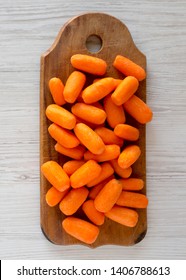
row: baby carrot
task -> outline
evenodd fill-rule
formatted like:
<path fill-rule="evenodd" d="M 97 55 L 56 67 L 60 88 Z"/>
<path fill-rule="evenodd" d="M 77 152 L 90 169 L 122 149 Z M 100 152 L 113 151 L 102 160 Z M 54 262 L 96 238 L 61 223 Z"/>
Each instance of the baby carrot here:
<path fill-rule="evenodd" d="M 55 103 L 56 104 L 60 106 L 65 104 L 66 103 L 63 95 L 64 87 L 64 86 L 62 82 L 59 78 L 54 77 L 49 80 L 49 88 L 52 96 Z"/>
<path fill-rule="evenodd" d="M 61 145 L 58 143 L 56 143 L 55 146 L 55 150 L 60 153 L 64 155 L 77 160 L 81 160 L 82 159 L 85 152 L 85 148 L 83 146 L 79 145 L 78 147 L 72 148 L 66 148 Z"/>
<path fill-rule="evenodd" d="M 68 176 L 62 168 L 57 162 L 53 161 L 48 161 L 41 165 L 41 171 L 46 178 L 57 190 L 62 192 L 69 188 L 70 186 L 70 181 Z"/>
<path fill-rule="evenodd" d="M 139 84 L 138 80 L 134 77 L 133 76 L 129 76 L 125 78 L 115 90 L 111 96 L 113 102 L 118 106 L 122 105 L 124 103 L 137 91 Z"/>
<path fill-rule="evenodd" d="M 106 71 L 107 66 L 106 62 L 102 59 L 95 57 L 87 55 L 80 54 L 76 54 L 71 57 L 71 63 L 74 68 L 81 70 L 85 72 L 96 75 L 104 75 Z"/>
<path fill-rule="evenodd" d="M 59 205 L 59 207 L 62 213 L 63 213 L 66 215 L 73 215 L 79 208 L 84 202 L 86 199 L 88 195 L 88 189 L 84 187 L 80 187 L 82 188 L 72 189 L 70 190 L 62 200 Z"/>
<path fill-rule="evenodd" d="M 46 200 L 47 204 L 51 207 L 55 206 L 61 201 L 63 197 L 67 194 L 68 190 L 66 190 L 62 192 L 59 191 L 54 187 L 53 186 L 47 191 L 46 196 Z"/>
<path fill-rule="evenodd" d="M 102 213 L 98 211 L 97 210 L 94 205 L 94 201 L 92 200 L 88 200 L 84 202 L 82 206 L 82 209 L 91 222 L 92 222 L 97 225 L 102 225 L 104 223 L 105 217 L 104 213 Z"/>
<path fill-rule="evenodd" d="M 106 162 L 102 164 L 101 165 L 101 171 L 99 175 L 99 177 L 98 175 L 95 179 L 91 180 L 88 184 L 87 182 L 87 187 L 92 187 L 98 184 L 109 177 L 114 173 L 114 169 L 112 168 L 111 164 L 110 164 Z"/>
<path fill-rule="evenodd" d="M 114 169 L 115 173 L 116 173 L 122 178 L 126 178 L 130 177 L 130 176 L 132 172 L 132 168 L 130 167 L 124 169 L 122 168 L 118 165 L 118 160 L 116 159 L 114 159 L 110 161 L 112 165 L 112 166 Z"/>
<path fill-rule="evenodd" d="M 76 104 L 72 106 L 71 110 L 74 115 L 82 119 L 83 120 L 96 124 L 102 124 L 104 123 L 106 118 L 106 114 L 105 111 L 94 106 L 82 103 L 76 103 Z"/>
<path fill-rule="evenodd" d="M 142 179 L 138 178 L 128 178 L 126 179 L 119 179 L 120 183 L 121 181 L 122 186 L 122 190 L 130 190 L 134 191 L 141 190 L 144 186 L 144 181 Z"/>
<path fill-rule="evenodd" d="M 106 213 L 105 212 L 105 216 L 112 220 L 125 226 L 131 227 L 135 227 L 138 221 L 138 214 L 135 210 L 115 205 L 111 210 Z"/>
<path fill-rule="evenodd" d="M 64 170 L 69 176 L 73 174 L 76 170 L 82 166 L 85 162 L 84 160 L 71 160 L 67 161 L 65 164 L 64 162 L 63 168 Z"/>
<path fill-rule="evenodd" d="M 105 78 L 103 78 L 98 81 L 97 82 L 92 84 L 83 90 L 82 95 L 82 97 L 85 103 L 90 104 L 96 102 L 100 100 L 113 91 L 115 87 L 115 83 L 113 78 L 109 77 Z"/>
<path fill-rule="evenodd" d="M 99 211 L 104 213 L 110 211 L 118 199 L 122 191 L 122 187 L 121 183 L 117 180 L 115 179 L 113 179 L 107 183 L 101 190 L 96 197 L 94 201 L 95 208 Z"/>
<path fill-rule="evenodd" d="M 83 123 L 77 123 L 74 129 L 75 134 L 82 144 L 91 152 L 97 155 L 103 153 L 104 149 L 105 151 L 105 146 L 100 136 L 90 128 L 90 127 Z"/>
<path fill-rule="evenodd" d="M 76 119 L 74 115 L 72 113 L 65 109 L 55 104 L 51 104 L 47 107 L 46 111 L 46 115 L 49 120 L 55 123 L 64 128 L 68 129 L 72 129 L 74 128 L 76 123 Z"/>
<path fill-rule="evenodd" d="M 103 103 L 104 101 L 104 109 L 107 115 L 107 121 L 110 127 L 113 128 L 118 124 L 123 124 L 126 120 L 124 111 L 123 106 L 119 106 L 115 105 L 115 104 L 112 100 L 111 96 L 109 95 L 105 97 Z"/>
<path fill-rule="evenodd" d="M 116 134 L 117 136 L 130 141 L 134 141 L 138 140 L 139 136 L 139 130 L 136 128 L 130 125 L 124 124 L 118 124 L 114 129 L 115 136 Z"/>
<path fill-rule="evenodd" d="M 89 160 L 91 159 L 95 160 L 99 162 L 102 162 L 118 158 L 118 157 L 120 153 L 120 147 L 118 145 L 112 144 L 110 145 L 105 145 L 105 149 L 102 153 L 102 154 L 97 155 L 90 152 L 91 151 L 86 151 L 84 154 L 84 158 L 85 160 Z"/>
<path fill-rule="evenodd" d="M 87 244 L 91 244 L 95 242 L 98 236 L 99 232 L 99 228 L 91 223 L 78 218 L 72 217 L 68 217 L 63 220 L 62 225 L 63 229 L 70 235 L 79 240 Z"/>
<path fill-rule="evenodd" d="M 117 205 L 122 206 L 136 208 L 146 208 L 148 204 L 148 200 L 146 196 L 143 194 L 132 192 L 126 191 L 122 191 L 122 192 L 119 197 L 116 203 Z"/>
<path fill-rule="evenodd" d="M 82 73 L 78 71 L 75 71 L 71 73 L 67 80 L 65 85 L 63 94 L 64 96 L 65 101 L 69 103 L 74 103 L 81 92 L 86 81 L 86 76 Z"/>
<path fill-rule="evenodd" d="M 50 136 L 58 142 L 58 143 L 67 148 L 72 148 L 77 147 L 80 143 L 80 142 L 74 134 L 70 131 L 61 127 L 54 123 L 52 123 L 49 127 L 48 129 Z"/>
<path fill-rule="evenodd" d="M 114 176 L 112 175 L 100 183 L 96 185 L 91 188 L 90 189 L 88 197 L 89 195 L 89 199 L 90 198 L 94 200 L 97 195 L 107 182 L 108 182 L 113 179 L 114 179 Z"/>
<path fill-rule="evenodd" d="M 139 157 L 141 153 L 141 151 L 139 147 L 140 146 L 134 145 L 130 145 L 128 146 L 123 150 L 119 156 L 118 161 L 118 165 L 122 168 L 127 168 L 131 166 Z"/>
<path fill-rule="evenodd" d="M 115 84 L 115 88 L 113 89 L 117 88 L 117 87 L 122 81 L 122 79 L 114 79 Z M 97 78 L 93 80 L 93 84 L 94 83 L 100 80 L 102 78 Z"/>
<path fill-rule="evenodd" d="M 146 73 L 144 69 L 140 66 L 129 59 L 123 56 L 119 55 L 117 55 L 114 61 L 113 66 L 121 72 L 126 76 L 132 76 L 136 77 L 139 81 L 141 81 L 146 78 Z"/>
<path fill-rule="evenodd" d="M 99 136 L 100 136 L 104 143 L 105 144 L 115 144 L 120 146 L 120 147 L 122 146 L 124 141 L 113 132 L 115 131 L 112 131 L 112 130 L 105 127 L 99 127 L 94 130 Z"/>
<path fill-rule="evenodd" d="M 74 188 L 79 188 L 87 184 L 98 177 L 101 172 L 102 168 L 101 167 L 97 162 L 93 160 L 90 160 L 85 163 L 73 173 L 70 177 L 71 186 Z"/>
<path fill-rule="evenodd" d="M 133 95 L 130 99 L 123 104 L 125 110 L 135 119 L 139 122 L 139 123 L 144 124 L 151 121 L 153 116 L 153 114 L 151 110 L 147 105 L 146 103 L 141 100 L 143 99 L 141 99 L 135 95 Z"/>

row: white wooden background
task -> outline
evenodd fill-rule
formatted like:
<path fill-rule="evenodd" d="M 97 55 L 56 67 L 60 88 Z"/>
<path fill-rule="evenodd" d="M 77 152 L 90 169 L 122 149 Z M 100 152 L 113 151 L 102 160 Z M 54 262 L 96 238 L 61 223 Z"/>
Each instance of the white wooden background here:
<path fill-rule="evenodd" d="M 0 1 L 0 255 L 1 259 L 125 259 L 186 259 L 186 253 L 186 15 L 186 1 L 156 0 L 109 0 L 105 1 L 97 0 L 76 1 L 72 0 L 12 0 Z M 148 62 L 148 102 L 154 112 L 153 122 L 147 125 L 147 171 L 148 195 L 150 202 L 148 209 L 148 233 L 142 242 L 132 247 L 104 246 L 93 250 L 82 246 L 74 246 L 64 247 L 54 245 L 47 241 L 40 230 L 39 203 L 39 91 L 40 55 L 50 47 L 62 25 L 73 16 L 87 11 L 99 11 L 111 14 L 125 23 L 128 27 L 138 48 L 146 54 Z"/>

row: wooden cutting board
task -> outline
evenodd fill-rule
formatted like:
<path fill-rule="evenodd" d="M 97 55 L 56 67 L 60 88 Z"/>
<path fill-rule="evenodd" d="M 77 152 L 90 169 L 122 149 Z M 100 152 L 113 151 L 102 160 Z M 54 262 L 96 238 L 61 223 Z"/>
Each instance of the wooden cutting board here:
<path fill-rule="evenodd" d="M 59 154 L 54 149 L 55 141 L 50 137 L 47 130 L 50 122 L 45 115 L 45 110 L 47 106 L 53 102 L 48 86 L 49 79 L 55 76 L 61 78 L 64 84 L 70 73 L 74 70 L 70 63 L 70 57 L 74 54 L 78 53 L 92 55 L 103 59 L 107 62 L 108 66 L 107 72 L 105 76 L 111 76 L 117 78 L 123 78 L 125 77 L 112 66 L 114 59 L 117 54 L 123 55 L 129 58 L 141 66 L 146 70 L 146 57 L 137 49 L 127 28 L 121 21 L 109 15 L 101 13 L 86 13 L 71 19 L 63 26 L 51 47 L 41 57 L 40 95 L 40 165 L 49 160 L 54 160 L 62 164 L 68 159 Z M 144 238 L 147 228 L 147 214 L 145 209 L 137 210 L 139 214 L 139 221 L 135 228 L 126 227 L 107 219 L 103 226 L 100 227 L 100 233 L 98 238 L 93 245 L 87 245 L 90 247 L 95 247 L 108 244 L 125 245 L 132 245 L 138 243 Z M 45 201 L 45 195 L 50 185 L 41 173 L 40 182 L 41 223 L 41 228 L 47 239 L 56 244 L 62 245 L 83 244 L 83 243 L 70 236 L 63 231 L 61 224 L 64 216 L 60 211 L 58 206 L 52 208 L 47 205 Z M 141 193 L 146 194 L 146 167 L 145 154 L 146 150 L 145 135 L 145 126 L 141 125 L 127 115 L 127 122 L 139 128 L 140 132 L 140 138 L 137 143 L 142 150 L 142 154 L 138 160 L 133 166 L 133 172 L 132 176 L 142 178 L 145 182 L 145 186 Z M 91 53 L 86 46 L 86 40 L 91 35 L 96 35 L 100 37 L 102 41 L 102 48 L 96 53 Z M 139 89 L 136 94 L 146 102 L 146 82 L 145 80 L 140 83 Z M 88 75 L 88 82 L 91 82 L 92 76 Z M 85 218 L 80 210 L 78 216 Z"/>

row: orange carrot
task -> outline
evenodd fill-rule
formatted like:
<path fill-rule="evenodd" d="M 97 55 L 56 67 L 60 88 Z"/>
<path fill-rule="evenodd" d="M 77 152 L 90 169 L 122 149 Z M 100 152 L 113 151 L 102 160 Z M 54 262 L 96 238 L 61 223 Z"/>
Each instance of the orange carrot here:
<path fill-rule="evenodd" d="M 75 125 L 74 131 L 77 137 L 84 146 L 91 152 L 97 155 L 103 153 L 104 149 L 105 151 L 105 146 L 100 136 L 90 128 L 90 127 L 83 123 L 79 123 Z"/>
<path fill-rule="evenodd" d="M 113 179 L 107 183 L 101 190 L 96 197 L 94 201 L 95 208 L 99 211 L 104 213 L 110 211 L 118 199 L 122 191 L 122 187 L 121 183 L 117 180 L 115 179 Z"/>
<path fill-rule="evenodd" d="M 135 95 L 133 95 L 128 101 L 124 103 L 124 109 L 135 119 L 139 122 L 139 123 L 144 124 L 151 121 L 153 116 L 153 114 L 151 110 L 147 105 L 146 103 L 141 100 L 143 99 L 141 99 Z"/>
<path fill-rule="evenodd" d="M 56 143 L 55 146 L 55 150 L 60 153 L 64 155 L 77 160 L 81 160 L 82 159 L 85 152 L 85 148 L 83 146 L 79 145 L 78 147 L 72 148 L 66 148 L 61 145 L 58 143 Z"/>
<path fill-rule="evenodd" d="M 89 192 L 89 198 L 94 200 L 95 198 L 103 187 L 104 187 L 104 185 L 112 179 L 114 179 L 114 176 L 112 175 L 100 183 L 92 187 Z"/>
<path fill-rule="evenodd" d="M 98 211 L 97 210 L 94 205 L 94 201 L 92 200 L 88 200 L 82 205 L 82 209 L 91 222 L 92 222 L 97 225 L 101 225 L 103 224 L 105 219 L 105 215 L 102 213 Z"/>
<path fill-rule="evenodd" d="M 93 160 L 90 160 L 85 163 L 73 173 L 70 177 L 71 186 L 74 188 L 79 188 L 87 184 L 98 177 L 101 172 L 102 168 L 101 167 L 97 162 Z"/>
<path fill-rule="evenodd" d="M 126 191 L 122 191 L 122 192 L 119 197 L 116 203 L 117 205 L 122 206 L 136 208 L 146 208 L 148 204 L 148 200 L 146 196 L 143 194 L 132 192 Z"/>
<path fill-rule="evenodd" d="M 130 167 L 129 167 L 125 169 L 121 168 L 118 164 L 118 160 L 116 159 L 110 161 L 112 165 L 112 168 L 113 166 L 115 172 L 122 178 L 126 178 L 130 177 L 130 176 L 132 172 L 132 168 Z"/>
<path fill-rule="evenodd" d="M 104 123 L 106 118 L 106 114 L 105 111 L 94 106 L 82 103 L 77 103 L 73 106 L 72 106 L 71 110 L 74 115 L 82 119 L 83 120 L 93 123 L 98 124 L 102 124 Z"/>
<path fill-rule="evenodd" d="M 67 80 L 65 85 L 63 94 L 64 96 L 65 101 L 69 103 L 74 103 L 81 92 L 86 81 L 86 76 L 82 73 L 78 71 L 75 71 L 71 73 Z"/>
<path fill-rule="evenodd" d="M 115 88 L 113 89 L 117 88 L 117 87 L 122 81 L 122 79 L 114 79 L 115 84 Z M 93 84 L 94 83 L 100 80 L 102 78 L 97 78 L 93 80 Z"/>
<path fill-rule="evenodd" d="M 122 207 L 115 205 L 111 210 L 106 213 L 105 212 L 105 216 L 112 220 L 125 226 L 131 227 L 135 227 L 138 221 L 138 213 L 134 210 L 123 207 Z"/>
<path fill-rule="evenodd" d="M 58 143 L 67 148 L 72 148 L 77 147 L 80 143 L 80 142 L 74 134 L 70 131 L 59 126 L 54 123 L 52 123 L 49 127 L 48 129 L 50 136 L 58 142 Z"/>
<path fill-rule="evenodd" d="M 100 136 L 104 143 L 105 144 L 115 144 L 120 146 L 120 147 L 122 146 L 124 141 L 120 137 L 116 136 L 116 134 L 111 130 L 105 127 L 99 127 L 94 130 L 94 131 Z"/>
<path fill-rule="evenodd" d="M 118 159 L 118 165 L 122 168 L 127 168 L 131 166 L 139 157 L 141 153 L 141 151 L 139 147 L 140 146 L 134 145 L 130 145 L 126 147 L 121 153 Z"/>
<path fill-rule="evenodd" d="M 97 82 L 92 84 L 83 90 L 82 95 L 82 97 L 85 103 L 90 104 L 96 102 L 100 100 L 113 91 L 115 87 L 115 83 L 113 78 L 107 77 L 108 78 L 103 78 L 98 81 Z"/>
<path fill-rule="evenodd" d="M 63 95 L 64 87 L 63 83 L 62 82 L 59 78 L 54 77 L 49 80 L 49 88 L 52 96 L 55 103 L 60 106 L 65 104 L 66 103 Z"/>
<path fill-rule="evenodd" d="M 41 171 L 46 178 L 57 190 L 62 192 L 69 188 L 70 186 L 70 181 L 68 176 L 62 168 L 57 162 L 53 161 L 48 161 L 41 165 Z"/>
<path fill-rule="evenodd" d="M 124 124 L 118 124 L 114 129 L 115 136 L 116 134 L 117 136 L 130 141 L 134 141 L 138 140 L 139 136 L 139 130 L 136 128 L 130 125 Z"/>
<path fill-rule="evenodd" d="M 69 176 L 73 174 L 76 170 L 82 166 L 85 162 L 84 160 L 71 160 L 67 161 L 65 164 L 64 162 L 63 168 L 64 170 Z"/>
<path fill-rule="evenodd" d="M 91 56 L 80 54 L 76 54 L 71 57 L 71 63 L 73 67 L 88 73 L 96 75 L 104 75 L 106 71 L 107 66 L 106 62 L 102 59 Z"/>
<path fill-rule="evenodd" d="M 119 179 L 119 180 L 122 185 L 122 190 L 130 190 L 135 191 L 143 189 L 144 185 L 144 181 L 142 179 L 138 178 L 130 178 L 126 179 Z"/>
<path fill-rule="evenodd" d="M 62 200 L 59 205 L 59 207 L 62 213 L 63 213 L 66 215 L 73 215 L 79 208 L 84 202 L 86 199 L 88 195 L 88 189 L 84 187 L 80 187 L 82 188 L 75 189 L 71 189 Z"/>
<path fill-rule="evenodd" d="M 141 81 L 146 78 L 146 73 L 144 69 L 140 66 L 129 59 L 123 56 L 119 55 L 117 55 L 115 59 L 113 64 L 115 68 L 119 70 L 121 72 L 126 76 L 132 76 L 136 77 L 139 81 Z"/>
<path fill-rule="evenodd" d="M 88 222 L 78 218 L 72 217 L 68 217 L 63 220 L 62 225 L 63 229 L 70 235 L 79 240 L 87 244 L 91 244 L 95 242 L 99 234 L 99 228 L 96 226 Z"/>
<path fill-rule="evenodd" d="M 47 191 L 46 196 L 46 203 L 51 207 L 56 206 L 63 198 L 68 192 L 68 189 L 62 192 L 59 191 L 54 187 L 53 186 Z"/>
<path fill-rule="evenodd" d="M 109 95 L 104 98 L 104 108 L 107 115 L 107 121 L 110 127 L 113 128 L 117 125 L 119 124 L 123 124 L 126 120 L 124 110 L 122 106 L 116 106 L 112 100 L 110 95 Z"/>
<path fill-rule="evenodd" d="M 92 187 L 98 184 L 109 177 L 114 173 L 114 169 L 112 168 L 111 164 L 110 164 L 106 162 L 102 164 L 101 167 L 101 171 L 99 175 L 99 177 L 98 175 L 95 179 L 91 180 L 88 184 L 87 182 L 87 187 Z"/>
<path fill-rule="evenodd" d="M 46 115 L 49 120 L 55 123 L 64 128 L 68 129 L 72 129 L 74 128 L 76 123 L 76 119 L 74 115 L 72 113 L 65 109 L 55 104 L 51 104 L 47 107 L 46 111 Z"/>
<path fill-rule="evenodd" d="M 97 162 L 102 162 L 118 158 L 118 157 L 120 153 L 120 147 L 117 145 L 113 144 L 111 145 L 105 145 L 105 149 L 103 153 L 99 155 L 94 154 L 89 151 L 86 151 L 84 154 L 84 159 L 87 160 L 93 159 L 94 160 L 99 161 Z"/>

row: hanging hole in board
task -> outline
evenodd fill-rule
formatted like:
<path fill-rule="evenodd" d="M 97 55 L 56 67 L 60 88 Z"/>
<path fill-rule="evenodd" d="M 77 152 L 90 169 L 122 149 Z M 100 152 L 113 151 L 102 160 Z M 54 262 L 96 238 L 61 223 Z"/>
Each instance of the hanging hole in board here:
<path fill-rule="evenodd" d="M 102 47 L 102 41 L 101 37 L 100 37 L 97 35 L 93 35 L 95 34 L 91 35 L 87 38 L 86 43 L 86 47 L 89 52 L 93 53 L 97 53 Z"/>

